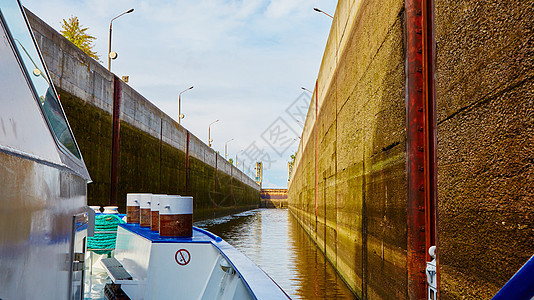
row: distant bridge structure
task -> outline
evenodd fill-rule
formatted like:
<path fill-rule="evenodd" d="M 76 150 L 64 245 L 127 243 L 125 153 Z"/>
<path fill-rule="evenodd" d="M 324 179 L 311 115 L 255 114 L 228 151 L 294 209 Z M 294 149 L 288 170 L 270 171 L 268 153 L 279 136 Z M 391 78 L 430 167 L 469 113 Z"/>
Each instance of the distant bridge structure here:
<path fill-rule="evenodd" d="M 287 208 L 287 203 L 288 205 L 287 198 L 288 198 L 287 189 L 277 188 L 262 188 L 260 192 L 260 198 L 261 200 L 260 207 L 269 208 Z"/>

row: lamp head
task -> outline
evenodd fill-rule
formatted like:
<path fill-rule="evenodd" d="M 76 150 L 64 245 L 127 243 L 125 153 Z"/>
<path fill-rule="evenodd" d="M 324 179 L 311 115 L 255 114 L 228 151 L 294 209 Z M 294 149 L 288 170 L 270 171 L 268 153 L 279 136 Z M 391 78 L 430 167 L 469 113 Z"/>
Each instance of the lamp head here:
<path fill-rule="evenodd" d="M 129 10 L 125 13 L 130 13 L 134 11 L 133 7 L 132 9 Z"/>

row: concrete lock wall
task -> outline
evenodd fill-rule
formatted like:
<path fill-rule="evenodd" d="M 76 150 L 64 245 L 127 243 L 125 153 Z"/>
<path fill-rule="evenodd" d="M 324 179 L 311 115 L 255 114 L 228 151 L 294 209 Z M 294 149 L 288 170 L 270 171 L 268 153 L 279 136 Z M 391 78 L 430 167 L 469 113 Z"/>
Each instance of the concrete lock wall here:
<path fill-rule="evenodd" d="M 121 211 L 125 212 L 126 193 L 140 192 L 191 195 L 194 199 L 195 220 L 203 219 L 258 207 L 260 188 L 253 180 L 244 174 L 196 137 L 165 114 L 140 94 L 122 81 L 122 97 L 120 107 L 120 143 L 117 196 L 117 201 Z M 111 183 L 111 159 L 113 120 L 113 75 L 99 63 L 92 59 L 29 11 L 26 12 L 35 36 L 60 97 L 62 104 L 79 146 L 93 182 L 88 185 L 88 201 L 90 205 L 109 205 Z M 189 181 L 186 180 L 186 161 L 189 161 Z M 189 149 L 186 148 L 189 134 Z"/>
<path fill-rule="evenodd" d="M 531 1 L 459 1 L 435 0 L 437 131 L 438 177 L 438 232 L 442 299 L 490 299 L 534 252 L 534 219 L 532 191 L 534 187 L 534 117 L 534 67 L 533 18 Z M 308 114 L 289 187 L 289 208 L 350 287 L 360 298 L 379 299 L 407 299 L 407 182 L 406 157 L 405 58 L 405 22 L 404 1 L 348 0 L 339 1 Z"/>
<path fill-rule="evenodd" d="M 436 82 L 438 126 L 438 193 L 441 293 L 443 299 L 490 299 L 528 259 L 534 252 L 534 196 L 534 65 L 534 18 L 532 1 L 457 1 L 441 0 L 436 2 L 436 19 L 437 71 Z"/>
<path fill-rule="evenodd" d="M 407 299 L 406 286 L 406 147 L 404 93 L 404 64 L 403 1 L 395 0 L 384 1 L 364 0 L 360 1 L 339 1 L 322 62 L 301 142 L 297 153 L 296 164 L 289 188 L 289 208 L 349 286 L 360 298 L 379 299 Z"/>

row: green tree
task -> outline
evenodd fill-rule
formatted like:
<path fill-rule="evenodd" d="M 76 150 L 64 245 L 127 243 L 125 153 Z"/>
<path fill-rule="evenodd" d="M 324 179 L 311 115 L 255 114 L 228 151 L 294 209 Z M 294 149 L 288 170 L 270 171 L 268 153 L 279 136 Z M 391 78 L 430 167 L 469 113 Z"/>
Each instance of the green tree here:
<path fill-rule="evenodd" d="M 294 165 L 296 157 L 296 153 L 297 155 L 296 151 L 294 154 L 291 154 L 290 158 L 290 162 L 293 166 Z"/>
<path fill-rule="evenodd" d="M 231 158 L 227 161 L 231 162 L 229 163 L 233 165 L 233 159 Z"/>
<path fill-rule="evenodd" d="M 95 51 L 93 51 L 94 46 L 93 41 L 97 38 L 85 32 L 89 29 L 87 27 L 83 28 L 79 21 L 78 17 L 72 15 L 68 20 L 62 19 L 62 30 L 59 32 L 66 38 L 78 47 L 88 55 L 96 60 L 100 61 L 99 57 Z"/>

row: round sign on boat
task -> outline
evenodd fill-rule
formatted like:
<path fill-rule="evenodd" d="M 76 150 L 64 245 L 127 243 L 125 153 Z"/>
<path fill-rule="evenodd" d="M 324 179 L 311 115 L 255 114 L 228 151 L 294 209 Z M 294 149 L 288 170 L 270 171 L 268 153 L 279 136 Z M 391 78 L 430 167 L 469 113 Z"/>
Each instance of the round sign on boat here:
<path fill-rule="evenodd" d="M 189 252 L 185 249 L 181 249 L 177 251 L 175 255 L 175 259 L 178 264 L 183 266 L 187 265 L 190 261 L 191 257 Z"/>

